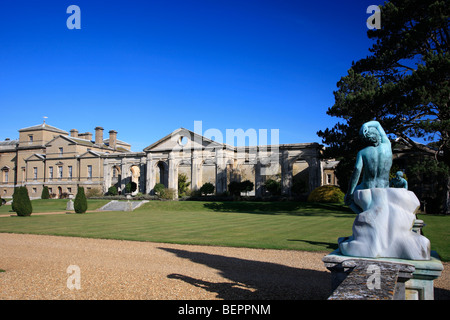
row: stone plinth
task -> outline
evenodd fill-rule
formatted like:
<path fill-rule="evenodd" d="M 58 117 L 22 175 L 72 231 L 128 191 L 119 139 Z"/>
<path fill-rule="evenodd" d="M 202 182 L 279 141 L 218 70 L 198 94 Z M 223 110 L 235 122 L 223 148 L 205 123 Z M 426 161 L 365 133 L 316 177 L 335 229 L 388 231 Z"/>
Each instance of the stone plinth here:
<path fill-rule="evenodd" d="M 373 188 L 354 191 L 354 201 L 363 211 L 356 216 L 352 229 L 353 235 L 346 238 L 341 238 L 338 240 L 340 252 L 347 256 L 376 258 L 381 257 L 398 258 L 412 260 L 430 260 L 430 241 L 420 233 L 414 232 L 419 226 L 419 221 L 416 220 L 415 212 L 420 204 L 414 193 L 405 189 L 391 188 Z"/>
<path fill-rule="evenodd" d="M 67 203 L 66 208 L 67 211 L 74 211 L 74 203 L 71 197 Z"/>
<path fill-rule="evenodd" d="M 375 287 L 371 292 L 381 298 L 384 297 L 391 287 L 394 288 L 393 299 L 398 300 L 434 300 L 434 286 L 433 281 L 442 274 L 443 266 L 436 252 L 431 251 L 431 260 L 411 260 L 391 258 L 372 258 L 345 256 L 337 249 L 323 258 L 324 265 L 331 271 L 332 281 L 332 291 L 334 292 L 353 270 L 357 272 L 365 271 L 368 278 L 371 275 L 367 268 L 370 264 L 383 265 L 380 269 L 381 282 L 386 281 L 383 288 L 383 282 L 379 293 Z M 393 287 L 390 274 L 396 268 L 398 267 L 396 283 Z M 343 294 L 349 297 L 356 295 L 357 286 L 350 286 L 351 291 Z M 361 282 L 359 286 L 366 286 L 366 282 Z M 332 299 L 333 293 L 330 297 Z"/>

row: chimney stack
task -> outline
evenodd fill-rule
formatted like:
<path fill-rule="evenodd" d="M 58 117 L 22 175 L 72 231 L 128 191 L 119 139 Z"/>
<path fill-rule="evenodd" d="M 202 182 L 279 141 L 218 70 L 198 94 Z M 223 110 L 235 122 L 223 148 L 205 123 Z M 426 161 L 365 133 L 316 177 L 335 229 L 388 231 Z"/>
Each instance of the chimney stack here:
<path fill-rule="evenodd" d="M 101 146 L 103 143 L 103 130 L 105 130 L 101 127 L 96 127 L 95 130 L 95 144 Z"/>
<path fill-rule="evenodd" d="M 114 130 L 110 130 L 109 133 L 109 147 L 113 149 L 116 149 L 117 137 L 117 131 Z"/>
<path fill-rule="evenodd" d="M 74 129 L 73 129 L 69 131 L 71 132 L 70 133 L 71 137 L 73 137 L 77 138 L 78 136 L 78 130 Z"/>

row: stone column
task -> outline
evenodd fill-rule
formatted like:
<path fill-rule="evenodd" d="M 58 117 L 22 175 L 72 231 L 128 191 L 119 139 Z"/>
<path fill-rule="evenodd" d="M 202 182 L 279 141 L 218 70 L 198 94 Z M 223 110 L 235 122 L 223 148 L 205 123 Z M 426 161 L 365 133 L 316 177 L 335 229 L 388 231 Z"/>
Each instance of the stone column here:
<path fill-rule="evenodd" d="M 201 182 L 201 159 L 199 156 L 198 151 L 193 151 L 191 157 L 191 186 L 192 190 L 197 190 L 201 187 L 199 185 Z"/>
<path fill-rule="evenodd" d="M 139 185 L 139 189 L 141 193 L 145 194 L 146 192 L 146 175 L 147 177 L 146 170 L 146 157 L 141 157 L 140 160 L 140 165 L 139 163 L 140 168 Z"/>
<path fill-rule="evenodd" d="M 226 191 L 227 187 L 227 179 L 226 162 L 224 158 L 224 153 L 223 149 L 216 149 L 216 194 L 220 194 Z"/>
<path fill-rule="evenodd" d="M 261 174 L 261 167 L 262 165 L 259 156 L 255 165 L 255 196 L 258 197 L 262 197 L 263 178 L 263 177 Z"/>
<path fill-rule="evenodd" d="M 154 166 L 155 168 L 155 163 L 152 158 L 152 154 L 148 152 L 146 159 L 146 188 L 145 193 L 149 194 L 153 193 L 153 188 L 155 184 L 155 171 Z"/>
<path fill-rule="evenodd" d="M 126 168 L 127 167 L 124 161 L 124 157 L 123 159 L 122 157 L 120 165 L 121 174 L 121 178 L 119 182 L 120 187 L 121 189 L 121 193 L 124 194 L 125 194 L 125 186 L 127 182 L 126 181 L 127 177 Z"/>
<path fill-rule="evenodd" d="M 168 162 L 169 162 L 168 177 L 168 188 L 171 189 L 175 190 L 175 198 L 178 198 L 178 189 L 177 164 L 173 152 L 170 152 Z"/>
<path fill-rule="evenodd" d="M 104 171 L 103 175 L 104 179 L 103 184 L 103 192 L 104 194 L 109 191 L 108 190 L 111 185 L 111 166 L 108 159 L 104 159 L 103 166 L 103 171 Z"/>
<path fill-rule="evenodd" d="M 309 186 L 310 192 L 321 185 L 322 183 L 322 174 L 323 172 L 322 167 L 322 163 L 318 158 L 314 157 L 310 157 L 305 159 L 307 161 L 309 168 Z"/>
<path fill-rule="evenodd" d="M 289 158 L 289 154 L 287 150 L 283 150 L 285 151 L 282 151 L 281 159 L 281 191 L 282 195 L 290 196 L 291 195 L 291 191 L 293 180 L 293 162 L 292 164 Z"/>

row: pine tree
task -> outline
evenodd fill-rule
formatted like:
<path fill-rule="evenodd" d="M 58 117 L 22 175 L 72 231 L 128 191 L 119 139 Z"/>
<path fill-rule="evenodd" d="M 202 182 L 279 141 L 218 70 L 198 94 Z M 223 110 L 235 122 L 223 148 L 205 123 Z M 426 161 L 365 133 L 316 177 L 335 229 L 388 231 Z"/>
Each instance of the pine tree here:
<path fill-rule="evenodd" d="M 449 24 L 450 8 L 445 1 L 433 0 L 392 0 L 384 4 L 381 9 L 381 29 L 369 30 L 367 34 L 369 38 L 374 40 L 369 56 L 353 63 L 347 74 L 337 84 L 338 90 L 334 92 L 335 104 L 327 110 L 326 114 L 343 119 L 332 128 L 317 132 L 327 146 L 326 157 L 341 159 L 336 172 L 341 185 L 345 188 L 347 184 L 344 177 L 350 175 L 357 151 L 361 149 L 358 132 L 362 124 L 371 120 L 378 120 L 392 140 L 399 137 L 408 144 L 410 148 L 434 159 L 440 167 L 445 166 L 450 172 L 450 116 L 449 97 L 450 45 Z M 446 194 L 440 197 L 445 199 L 444 212 L 450 213 L 450 175 L 446 175 L 443 185 Z M 432 142 L 427 145 L 416 141 L 417 138 Z"/>
<path fill-rule="evenodd" d="M 85 213 L 87 210 L 87 201 L 83 187 L 78 187 L 77 194 L 75 198 L 74 205 L 74 209 L 76 213 Z"/>

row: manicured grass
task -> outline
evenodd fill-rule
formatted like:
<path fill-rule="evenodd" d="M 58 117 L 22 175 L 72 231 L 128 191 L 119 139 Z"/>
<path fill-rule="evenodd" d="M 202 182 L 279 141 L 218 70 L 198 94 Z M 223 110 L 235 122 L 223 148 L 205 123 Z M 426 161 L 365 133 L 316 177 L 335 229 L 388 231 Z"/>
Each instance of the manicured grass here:
<path fill-rule="evenodd" d="M 133 212 L 101 212 L 81 214 L 38 215 L 27 217 L 12 217 L 0 218 L 0 232 L 29 233 L 116 239 L 192 244 L 304 250 L 329 251 L 336 248 L 337 236 L 350 235 L 354 215 L 341 205 L 315 205 L 298 202 L 205 202 L 183 201 L 151 201 Z"/>
<path fill-rule="evenodd" d="M 345 206 L 338 204 L 315 204 L 299 202 L 208 202 L 186 201 L 151 201 L 133 212 L 98 212 L 82 214 L 39 215 L 27 217 L 8 217 L 0 218 L 0 232 L 44 234 L 83 237 L 190 244 L 229 246 L 259 248 L 285 249 L 329 252 L 337 248 L 337 238 L 351 235 L 355 215 Z M 450 261 L 450 251 L 447 243 L 450 221 L 449 216 L 421 215 L 420 217 L 425 223 L 424 234 L 431 240 L 432 250 L 436 250 L 444 261 Z M 88 200 L 90 208 L 99 207 L 104 203 Z M 49 204 L 56 211 L 57 204 Z M 42 208 L 48 206 L 42 203 Z"/>
<path fill-rule="evenodd" d="M 431 243 L 431 249 L 437 251 L 443 261 L 450 261 L 450 246 L 449 242 L 450 236 L 450 215 L 428 215 L 418 215 L 418 218 L 424 221 L 425 225 L 422 230 L 423 235 L 429 239 Z"/>
<path fill-rule="evenodd" d="M 62 212 L 66 211 L 66 206 L 69 199 L 39 199 L 35 200 L 32 200 L 33 213 L 52 212 Z M 99 208 L 110 201 L 107 200 L 89 199 L 88 204 L 88 210 L 95 210 Z M 0 207 L 0 214 L 16 214 L 12 210 L 11 205 L 4 205 Z"/>

